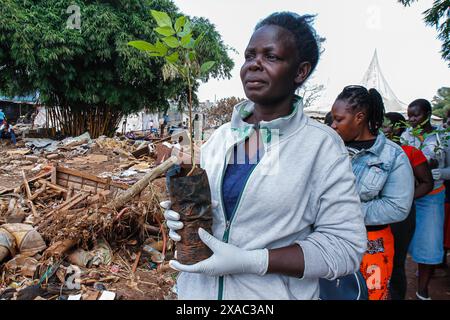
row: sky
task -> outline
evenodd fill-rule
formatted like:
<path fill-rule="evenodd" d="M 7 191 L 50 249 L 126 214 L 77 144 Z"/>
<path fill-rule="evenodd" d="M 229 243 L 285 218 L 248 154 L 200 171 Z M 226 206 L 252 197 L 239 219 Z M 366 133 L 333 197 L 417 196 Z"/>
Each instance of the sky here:
<path fill-rule="evenodd" d="M 450 86 L 450 70 L 446 62 L 440 58 L 441 43 L 437 38 L 437 30 L 424 24 L 422 12 L 432 6 L 432 0 L 421 0 L 409 7 L 404 7 L 396 0 L 207 0 L 173 0 L 183 13 L 192 16 L 202 16 L 208 18 L 216 27 L 224 42 L 238 51 L 237 54 L 230 52 L 230 56 L 235 62 L 231 80 L 213 79 L 201 85 L 198 94 L 200 101 L 219 99 L 232 96 L 245 97 L 239 75 L 239 71 L 244 59 L 243 55 L 256 23 L 275 11 L 291 11 L 301 14 L 317 14 L 314 26 L 319 36 L 326 38 L 322 46 L 324 50 L 317 67 L 310 80 L 310 84 L 324 84 L 326 89 L 316 104 L 321 109 L 331 105 L 344 86 L 359 83 L 368 67 L 374 52 L 377 49 L 381 70 L 388 83 L 398 98 L 406 104 L 418 98 L 432 99 L 440 87 Z"/>

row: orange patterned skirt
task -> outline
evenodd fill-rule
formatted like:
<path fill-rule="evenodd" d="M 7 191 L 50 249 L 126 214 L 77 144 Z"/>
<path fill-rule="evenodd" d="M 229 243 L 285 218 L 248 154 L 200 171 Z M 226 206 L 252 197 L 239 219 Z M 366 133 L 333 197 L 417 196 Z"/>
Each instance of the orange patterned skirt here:
<path fill-rule="evenodd" d="M 368 231 L 368 247 L 366 253 L 364 254 L 360 268 L 361 273 L 366 280 L 369 294 L 369 300 L 388 300 L 388 288 L 393 268 L 394 250 L 394 238 L 389 226 L 381 230 L 375 231 Z"/>

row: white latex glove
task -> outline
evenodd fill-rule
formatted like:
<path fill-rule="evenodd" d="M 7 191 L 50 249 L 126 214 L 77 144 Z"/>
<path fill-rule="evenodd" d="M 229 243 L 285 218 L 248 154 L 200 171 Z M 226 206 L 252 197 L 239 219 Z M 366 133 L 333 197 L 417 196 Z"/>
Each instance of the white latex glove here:
<path fill-rule="evenodd" d="M 160 203 L 160 206 L 165 209 L 164 216 L 166 220 L 167 227 L 169 228 L 169 236 L 173 241 L 177 242 L 181 240 L 181 239 L 180 235 L 175 231 L 182 229 L 184 225 L 183 224 L 180 220 L 180 215 L 176 212 L 172 210 L 170 210 L 171 205 L 171 201 L 164 201 Z"/>
<path fill-rule="evenodd" d="M 268 267 L 269 254 L 267 249 L 245 250 L 219 240 L 200 227 L 199 234 L 201 240 L 213 251 L 213 255 L 209 258 L 192 265 L 184 265 L 175 260 L 171 260 L 169 263 L 172 268 L 178 271 L 196 273 L 202 273 L 211 276 L 221 276 L 231 274 L 241 274 L 245 273 L 250 274 L 264 275 L 267 271 Z"/>
<path fill-rule="evenodd" d="M 434 180 L 440 180 L 442 176 L 441 169 L 433 169 L 431 170 L 432 174 Z"/>
<path fill-rule="evenodd" d="M 180 235 L 175 231 L 182 229 L 184 226 L 182 222 L 180 220 L 180 214 L 172 210 L 170 210 L 171 205 L 171 201 L 164 201 L 160 203 L 160 206 L 165 209 L 164 216 L 166 220 L 167 227 L 169 228 L 169 236 L 173 241 L 177 242 L 181 240 L 181 239 Z M 211 205 L 213 209 L 217 207 L 218 206 L 218 202 L 213 200 L 211 204 Z"/>

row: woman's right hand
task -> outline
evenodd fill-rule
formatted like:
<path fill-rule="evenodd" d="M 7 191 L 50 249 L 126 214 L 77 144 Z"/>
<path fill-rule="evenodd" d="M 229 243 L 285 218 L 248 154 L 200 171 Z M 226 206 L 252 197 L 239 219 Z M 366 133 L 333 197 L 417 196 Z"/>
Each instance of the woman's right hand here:
<path fill-rule="evenodd" d="M 181 239 L 180 235 L 175 231 L 182 229 L 184 226 L 182 222 L 180 220 L 180 214 L 172 210 L 170 210 L 171 206 L 171 201 L 164 201 L 160 203 L 160 206 L 165 209 L 164 216 L 166 220 L 167 227 L 169 228 L 169 236 L 173 241 L 177 242 L 181 240 Z"/>

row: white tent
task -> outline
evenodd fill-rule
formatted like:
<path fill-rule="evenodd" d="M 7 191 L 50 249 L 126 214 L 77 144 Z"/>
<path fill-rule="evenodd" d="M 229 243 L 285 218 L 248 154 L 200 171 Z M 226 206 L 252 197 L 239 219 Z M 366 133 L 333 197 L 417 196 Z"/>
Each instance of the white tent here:
<path fill-rule="evenodd" d="M 399 100 L 387 82 L 381 71 L 376 48 L 370 64 L 362 79 L 359 84 L 369 89 L 374 88 L 379 92 L 383 99 L 385 107 L 385 112 L 396 112 L 400 113 L 407 118 L 407 104 Z M 330 110 L 332 103 L 321 106 L 314 106 L 304 109 L 305 113 L 311 117 L 318 118 L 323 118 Z M 437 121 L 442 120 L 438 117 L 432 115 L 432 120 Z"/>
<path fill-rule="evenodd" d="M 385 112 L 398 112 L 406 116 L 407 112 L 407 105 L 399 100 L 389 85 L 384 77 L 380 67 L 377 52 L 376 48 L 373 57 L 368 69 L 365 74 L 360 84 L 368 89 L 375 88 L 382 96 L 385 107 Z"/>

